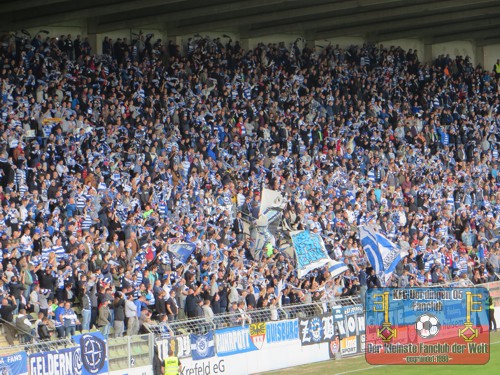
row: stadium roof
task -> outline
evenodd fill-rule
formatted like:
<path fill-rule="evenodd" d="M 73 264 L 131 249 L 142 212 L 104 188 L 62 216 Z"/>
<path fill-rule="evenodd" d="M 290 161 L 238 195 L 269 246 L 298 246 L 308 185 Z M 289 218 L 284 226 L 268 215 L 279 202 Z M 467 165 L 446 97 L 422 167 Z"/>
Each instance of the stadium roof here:
<path fill-rule="evenodd" d="M 481 45 L 500 43 L 498 31 L 500 24 L 500 0 L 286 0 L 73 0 L 1 0 L 0 24 L 4 30 L 15 30 L 59 24 L 65 26 L 86 21 L 88 32 L 104 33 L 122 29 L 139 28 L 160 28 L 172 36 L 193 34 L 199 32 L 236 32 L 242 37 L 260 38 L 267 35 L 287 33 L 304 35 L 307 40 L 318 40 L 344 36 L 361 36 L 375 42 L 402 38 L 423 37 L 429 44 L 456 40 L 474 40 Z"/>

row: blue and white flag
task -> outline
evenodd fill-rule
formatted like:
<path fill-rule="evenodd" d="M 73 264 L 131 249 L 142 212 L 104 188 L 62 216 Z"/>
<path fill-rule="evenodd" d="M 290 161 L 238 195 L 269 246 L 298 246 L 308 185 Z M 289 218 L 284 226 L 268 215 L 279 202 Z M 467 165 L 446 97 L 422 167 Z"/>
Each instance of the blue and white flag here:
<path fill-rule="evenodd" d="M 184 264 L 188 262 L 190 256 L 194 251 L 196 249 L 196 245 L 192 243 L 177 243 L 169 245 L 169 250 L 178 260 Z"/>
<path fill-rule="evenodd" d="M 189 337 L 190 339 L 192 360 L 201 360 L 215 356 L 214 331 L 210 331 L 203 335 L 190 334 Z"/>
<path fill-rule="evenodd" d="M 316 268 L 322 267 L 331 260 L 326 250 L 323 240 L 320 235 L 312 233 L 308 230 L 301 231 L 297 231 L 291 232 L 291 237 L 295 252 L 297 263 L 298 277 L 300 278 Z"/>
<path fill-rule="evenodd" d="M 26 352 L 22 351 L 14 353 L 3 356 L 0 356 L 0 374 L 9 374 L 24 375 L 28 375 L 28 358 Z"/>
<path fill-rule="evenodd" d="M 349 269 L 345 263 L 333 260 L 332 259 L 329 263 L 329 271 L 331 275 L 332 279 L 333 278 L 345 272 Z"/>
<path fill-rule="evenodd" d="M 286 205 L 286 201 L 282 194 L 278 191 L 263 188 L 262 190 L 260 207 L 259 216 L 264 215 L 268 217 L 269 223 L 275 220 L 276 215 L 282 211 Z"/>
<path fill-rule="evenodd" d="M 81 365 L 82 363 L 81 371 L 81 375 L 99 375 L 109 374 L 108 352 L 107 350 L 106 339 L 101 332 L 93 332 L 72 336 L 72 340 L 76 343 L 80 345 Z"/>
<path fill-rule="evenodd" d="M 408 251 L 401 250 L 398 246 L 391 242 L 388 238 L 377 232 L 372 228 L 367 226 L 360 226 L 359 229 L 361 243 L 370 263 L 377 275 L 383 276 L 386 284 L 391 277 L 397 265 L 404 257 L 408 255 Z"/>

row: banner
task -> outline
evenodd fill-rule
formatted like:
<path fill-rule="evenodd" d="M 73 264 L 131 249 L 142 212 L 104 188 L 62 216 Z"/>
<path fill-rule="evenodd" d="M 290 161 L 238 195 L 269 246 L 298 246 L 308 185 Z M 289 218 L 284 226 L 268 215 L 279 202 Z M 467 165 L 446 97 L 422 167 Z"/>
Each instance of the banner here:
<path fill-rule="evenodd" d="M 9 374 L 22 375 L 28 375 L 28 370 L 27 363 L 28 361 L 26 352 L 19 352 L 0 357 L 0 374 L 4 374 L 11 375 Z"/>
<path fill-rule="evenodd" d="M 364 310 L 362 305 L 354 305 L 352 306 L 347 306 L 342 308 L 342 316 L 335 320 L 336 313 L 334 308 L 334 318 L 338 331 L 338 335 L 342 338 L 346 337 L 355 336 L 360 332 L 365 333 L 365 321 Z"/>
<path fill-rule="evenodd" d="M 91 332 L 93 333 L 72 336 L 72 340 L 76 343 L 80 345 L 80 349 L 82 366 L 82 375 L 89 375 L 108 374 L 109 370 L 108 355 L 106 341 L 105 337 L 99 332 Z"/>
<path fill-rule="evenodd" d="M 255 347 L 259 350 L 263 347 L 267 334 L 267 326 L 266 322 L 256 322 L 258 323 L 254 323 L 250 324 L 249 330 L 250 338 Z"/>
<path fill-rule="evenodd" d="M 369 289 L 366 295 L 366 318 L 369 323 L 366 327 L 366 359 L 369 364 L 486 364 L 490 357 L 489 312 L 488 306 L 489 294 L 485 288 L 478 287 L 470 288 L 457 288 L 443 287 L 441 288 L 395 288 Z"/>
<path fill-rule="evenodd" d="M 330 343 L 328 348 L 329 356 L 330 359 L 337 359 L 338 352 L 339 354 L 340 352 L 340 340 L 339 336 L 335 336 L 334 338 Z"/>
<path fill-rule="evenodd" d="M 184 264 L 188 262 L 190 256 L 194 251 L 196 249 L 196 245 L 191 243 L 177 243 L 169 245 L 169 250 L 178 260 Z"/>
<path fill-rule="evenodd" d="M 259 215 L 266 215 L 271 223 L 277 214 L 283 210 L 286 204 L 286 201 L 280 192 L 272 190 L 263 187 L 262 191 L 260 208 Z"/>
<path fill-rule="evenodd" d="M 249 327 L 234 327 L 216 331 L 216 340 L 215 340 L 217 355 L 220 357 L 249 352 L 258 349 L 251 340 Z"/>
<path fill-rule="evenodd" d="M 203 335 L 190 334 L 191 353 L 193 360 L 201 360 L 215 356 L 214 343 L 214 335 L 213 330 Z"/>
<path fill-rule="evenodd" d="M 377 275 L 385 277 L 384 278 L 383 284 L 386 284 L 390 279 L 397 265 L 408 253 L 401 250 L 387 238 L 373 229 L 367 226 L 359 226 L 359 232 L 361 243 L 370 263 Z"/>
<path fill-rule="evenodd" d="M 46 118 L 42 120 L 42 124 L 47 125 L 45 124 L 54 123 L 58 123 L 63 121 L 63 119 L 61 118 Z"/>
<path fill-rule="evenodd" d="M 262 250 L 267 244 L 276 245 L 276 236 L 282 213 L 283 210 L 286 205 L 286 201 L 280 192 L 264 188 L 263 187 L 261 198 L 259 216 L 255 223 L 254 227 L 251 233 L 251 238 L 253 242 L 251 249 L 252 256 L 256 259 L 260 259 L 262 255 Z"/>
<path fill-rule="evenodd" d="M 271 344 L 295 340 L 299 340 L 299 323 L 298 319 L 294 319 L 290 320 L 286 320 L 271 322 L 266 322 L 266 343 Z"/>
<path fill-rule="evenodd" d="M 303 231 L 297 231 L 291 232 L 291 236 L 297 261 L 298 278 L 300 278 L 316 268 L 322 267 L 331 260 L 327 253 L 323 239 L 318 235 L 306 230 Z"/>
<path fill-rule="evenodd" d="M 189 335 L 185 335 L 181 336 L 178 336 L 171 338 L 162 339 L 157 341 L 156 343 L 158 350 L 159 357 L 162 361 L 168 357 L 168 351 L 171 350 L 173 351 L 175 356 L 179 358 L 183 358 L 191 356 L 191 346 Z"/>
<path fill-rule="evenodd" d="M 299 317 L 299 335 L 301 343 L 303 346 L 329 342 L 335 337 L 335 329 L 332 313 L 322 314 L 322 315 L 304 319 Z"/>
<path fill-rule="evenodd" d="M 358 342 L 358 337 L 356 336 L 349 336 L 342 339 L 340 341 L 340 352 L 343 357 L 347 356 L 351 356 L 355 355 L 359 353 Z"/>
<path fill-rule="evenodd" d="M 74 347 L 72 348 L 67 348 L 53 351 L 34 353 L 29 355 L 29 367 L 31 375 L 82 375 L 82 364 L 80 347 Z"/>
<path fill-rule="evenodd" d="M 337 337 L 331 343 L 329 350 L 330 358 L 335 358 L 335 353 L 340 353 L 344 356 L 357 354 L 363 351 L 365 338 L 365 317 L 363 305 L 359 304 L 358 305 L 348 306 L 334 306 L 332 309 L 333 318 L 335 323 Z"/>

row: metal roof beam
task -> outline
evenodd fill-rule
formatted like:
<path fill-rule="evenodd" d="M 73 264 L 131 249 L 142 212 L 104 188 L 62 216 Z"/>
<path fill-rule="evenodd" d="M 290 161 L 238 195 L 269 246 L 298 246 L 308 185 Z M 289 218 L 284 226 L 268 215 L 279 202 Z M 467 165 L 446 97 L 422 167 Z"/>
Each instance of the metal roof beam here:
<path fill-rule="evenodd" d="M 201 30 L 218 30 L 227 27 L 236 27 L 261 23 L 266 22 L 276 22 L 282 20 L 291 20 L 295 22 L 294 18 L 301 17 L 308 17 L 343 11 L 359 9 L 379 5 L 388 5 L 397 3 L 402 4 L 405 2 L 401 0 L 359 0 L 355 1 L 351 0 L 334 1 L 336 2 L 331 1 L 326 4 L 321 4 L 317 5 L 306 3 L 307 5 L 286 10 L 277 11 L 272 8 L 267 12 L 260 14 L 247 15 L 214 21 L 204 22 L 192 22 L 191 24 L 181 25 L 175 30 L 180 34 L 189 34 Z"/>
<path fill-rule="evenodd" d="M 462 30 L 465 32 L 455 33 L 450 33 L 450 34 L 432 37 L 431 41 L 433 44 L 450 42 L 460 40 L 472 40 L 481 39 L 498 36 L 498 26 L 500 26 L 500 18 L 485 21 L 482 28 L 478 27 L 475 29 L 469 29 L 467 32 L 465 26 Z"/>
<path fill-rule="evenodd" d="M 183 20 L 187 20 L 197 18 L 205 19 L 209 17 L 224 14 L 236 13 L 241 12 L 281 5 L 288 6 L 292 3 L 300 3 L 296 0 L 255 0 L 253 1 L 244 0 L 240 1 L 230 1 L 223 3 L 216 4 L 204 2 L 204 5 L 192 7 L 188 4 L 186 9 L 174 11 L 170 10 L 166 10 L 161 13 L 156 12 L 142 17 L 137 17 L 132 14 L 123 14 L 116 20 L 109 21 L 103 20 L 99 22 L 98 29 L 100 33 L 121 29 L 128 27 L 139 27 L 151 24 L 160 23 L 164 24 L 167 20 L 168 23 L 175 24 Z M 198 28 L 194 31 L 203 31 L 206 29 Z"/>
<path fill-rule="evenodd" d="M 116 1 L 102 0 L 98 2 L 93 2 L 91 6 L 86 2 L 79 3 L 75 2 L 68 3 L 68 7 L 58 7 L 55 12 L 52 7 L 47 7 L 47 11 L 14 13 L 9 18 L 9 14 L 4 14 L 7 23 L 10 29 L 26 28 L 44 26 L 56 23 L 92 18 L 124 11 L 134 11 L 145 8 L 166 5 L 186 1 L 184 0 L 151 0 L 145 1 L 141 0 L 125 1 Z M 43 1 L 39 3 L 43 6 Z"/>
<path fill-rule="evenodd" d="M 476 39 L 475 44 L 476 42 L 476 46 L 482 47 L 491 45 L 500 44 L 500 38 L 497 33 L 494 37 L 485 38 L 481 39 Z"/>
<path fill-rule="evenodd" d="M 387 33 L 381 33 L 376 35 L 376 38 L 380 41 L 411 37 L 415 37 L 415 36 L 433 39 L 441 36 L 446 37 L 452 36 L 457 34 L 466 34 L 470 30 L 484 29 L 485 27 L 498 25 L 500 23 L 500 19 L 496 16 L 492 18 L 482 18 L 474 21 L 468 20 L 452 23 L 440 23 L 433 26 L 426 25 L 428 26 L 417 28 L 413 28 L 410 30 L 403 30 Z"/>
<path fill-rule="evenodd" d="M 322 39 L 336 36 L 357 35 L 367 33 L 373 33 L 387 35 L 391 35 L 391 39 L 396 38 L 420 36 L 412 31 L 415 29 L 422 29 L 425 27 L 432 27 L 460 21 L 465 21 L 500 13 L 500 5 L 490 7 L 477 9 L 471 9 L 466 12 L 462 9 L 458 11 L 448 12 L 444 17 L 443 14 L 426 15 L 419 17 L 413 17 L 381 22 L 376 22 L 368 24 L 348 27 L 342 27 L 338 28 L 334 27 L 316 32 L 315 39 Z"/>
<path fill-rule="evenodd" d="M 11 1 L 1 5 L 1 9 L 2 13 L 13 12 L 24 10 L 28 10 L 36 7 L 42 5 L 47 6 L 62 3 L 68 3 L 72 0 L 28 0 L 22 1 L 19 0 L 15 1 Z"/>

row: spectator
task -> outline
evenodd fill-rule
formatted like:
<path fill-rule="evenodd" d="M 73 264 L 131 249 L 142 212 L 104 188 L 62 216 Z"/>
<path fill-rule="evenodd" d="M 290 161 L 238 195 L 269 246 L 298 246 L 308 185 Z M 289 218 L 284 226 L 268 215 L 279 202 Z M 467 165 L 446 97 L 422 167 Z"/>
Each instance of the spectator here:
<path fill-rule="evenodd" d="M 89 331 L 90 329 L 90 325 L 92 309 L 91 300 L 86 285 L 82 285 L 82 301 L 81 299 L 82 306 L 82 330 L 85 331 Z"/>
<path fill-rule="evenodd" d="M 4 296 L 0 310 L 0 314 L 3 324 L 5 336 L 7 341 L 9 345 L 14 346 L 14 340 L 16 333 L 16 327 L 14 323 L 14 318 L 13 313 L 18 307 L 14 296 L 10 296 L 7 298 Z"/>
<path fill-rule="evenodd" d="M 66 332 L 64 323 L 65 307 L 65 302 L 63 301 L 57 301 L 56 306 L 57 306 L 54 311 L 55 328 L 57 332 L 59 338 L 63 338 L 66 336 Z M 70 320 L 66 321 L 69 325 L 70 321 Z"/>
<path fill-rule="evenodd" d="M 25 309 L 19 309 L 19 313 L 16 319 L 15 325 L 18 333 L 19 340 L 21 344 L 30 343 L 35 333 L 33 326 L 34 325 L 30 322 L 30 318 L 27 314 Z"/>
<path fill-rule="evenodd" d="M 110 300 L 104 299 L 106 300 L 103 300 L 100 307 L 99 308 L 99 313 L 97 321 L 97 325 L 99 330 L 100 330 L 104 337 L 108 338 L 110 330 L 110 327 L 112 323 L 112 319 L 110 310 L 109 305 Z"/>
<path fill-rule="evenodd" d="M 71 302 L 66 302 L 63 304 L 64 308 L 60 315 L 61 322 L 63 326 L 65 334 L 61 337 L 70 337 L 75 335 L 76 329 L 76 325 L 81 323 L 80 322 L 71 306 Z"/>
<path fill-rule="evenodd" d="M 51 332 L 54 329 L 53 324 L 48 318 L 42 314 L 39 318 L 36 323 L 37 331 L 38 338 L 42 341 L 45 341 L 50 340 L 51 336 Z"/>
<path fill-rule="evenodd" d="M 166 314 L 168 317 L 168 321 L 173 321 L 177 320 L 179 309 L 176 298 L 176 291 L 171 289 L 169 298 L 166 301 Z"/>
<path fill-rule="evenodd" d="M 205 300 L 202 307 L 205 319 L 210 323 L 213 323 L 214 319 L 214 313 L 212 309 L 210 307 L 210 300 Z"/>
<path fill-rule="evenodd" d="M 365 289 L 386 286 L 372 270 L 356 236 L 358 225 L 371 225 L 410 253 L 396 269 L 390 282 L 411 286 L 441 283 L 460 285 L 494 280 L 498 271 L 498 146 L 499 138 L 498 75 L 474 67 L 467 57 L 440 56 L 430 64 L 421 64 L 413 51 L 370 45 L 316 49 L 270 44 L 243 51 L 203 37 L 190 39 L 186 55 L 171 41 L 166 48 L 140 39 L 134 41 L 103 39 L 103 56 L 92 56 L 88 39 L 66 35 L 54 44 L 35 38 L 31 45 L 16 45 L 16 53 L 0 45 L 3 64 L 0 112 L 0 235 L 3 254 L 1 290 L 16 295 L 18 308 L 37 308 L 56 317 L 55 324 L 61 324 L 60 313 L 43 300 L 82 301 L 82 326 L 91 329 L 99 318 L 98 304 L 117 291 L 126 293 L 125 318 L 137 320 L 145 303 L 158 317 L 165 311 L 170 318 L 203 317 L 202 300 L 209 300 L 212 313 L 236 311 L 240 298 L 249 310 L 283 304 L 306 303 L 365 293 Z M 336 281 L 321 267 L 299 279 L 295 260 L 279 250 L 289 246 L 288 231 L 307 229 L 323 238 L 331 256 L 354 268 Z M 262 257 L 262 249 L 242 236 L 242 222 L 250 226 L 261 215 L 262 187 L 280 192 L 284 199 L 283 217 L 268 228 L 277 245 Z M 186 262 L 171 251 L 172 244 L 194 248 Z M 33 295 L 29 289 L 38 279 L 40 292 Z M 28 137 L 27 129 L 35 131 L 35 138 Z M 132 322 L 128 335 L 139 326 Z M 163 288 L 167 302 L 159 296 Z"/>
<path fill-rule="evenodd" d="M 137 307 L 134 302 L 133 293 L 130 293 L 126 302 L 125 303 L 125 316 L 127 319 L 127 335 L 132 336 L 138 334 L 139 330 L 139 322 L 138 318 Z"/>
<path fill-rule="evenodd" d="M 125 317 L 125 305 L 126 303 L 123 297 L 121 292 L 116 292 L 113 303 L 114 311 L 114 319 L 113 323 L 114 329 L 114 337 L 122 337 L 125 329 L 124 325 Z"/>

